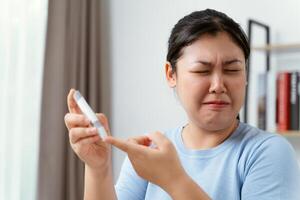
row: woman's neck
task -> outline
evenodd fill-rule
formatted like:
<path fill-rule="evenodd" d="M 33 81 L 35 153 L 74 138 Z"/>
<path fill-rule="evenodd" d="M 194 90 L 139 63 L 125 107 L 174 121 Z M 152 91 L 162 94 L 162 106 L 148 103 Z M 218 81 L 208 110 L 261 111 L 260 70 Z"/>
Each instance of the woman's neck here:
<path fill-rule="evenodd" d="M 201 150 L 208 149 L 215 147 L 220 144 L 228 138 L 234 131 L 238 126 L 239 121 L 235 120 L 231 125 L 224 129 L 215 131 L 209 131 L 197 126 L 196 125 L 192 123 L 188 123 L 184 128 L 182 132 L 182 136 L 183 142 L 186 147 L 190 149 L 197 149 Z"/>

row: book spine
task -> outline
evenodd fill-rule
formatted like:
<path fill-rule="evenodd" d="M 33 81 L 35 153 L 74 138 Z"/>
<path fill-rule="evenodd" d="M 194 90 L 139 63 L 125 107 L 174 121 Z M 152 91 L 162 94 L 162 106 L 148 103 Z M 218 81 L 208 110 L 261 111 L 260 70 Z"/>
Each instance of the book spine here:
<path fill-rule="evenodd" d="M 300 102 L 300 72 L 298 72 L 298 76 L 297 89 L 297 93 L 298 107 L 298 130 L 300 130 L 300 104 L 299 106 Z"/>
<path fill-rule="evenodd" d="M 289 130 L 290 118 L 290 93 L 290 73 L 288 72 L 280 72 L 278 76 L 278 124 L 277 128 L 279 132 L 281 132 Z"/>
<path fill-rule="evenodd" d="M 273 71 L 269 71 L 267 74 L 267 84 L 266 97 L 267 95 L 266 102 L 266 130 L 273 132 L 276 132 L 277 127 L 276 126 L 276 84 L 276 76 L 277 72 Z"/>
<path fill-rule="evenodd" d="M 279 105 L 278 107 L 279 103 L 278 104 L 279 100 L 278 98 L 279 94 L 279 74 L 277 74 L 276 79 L 276 109 L 275 113 L 276 111 L 275 122 L 278 126 L 278 121 L 279 109 Z"/>
<path fill-rule="evenodd" d="M 263 129 L 261 130 L 266 130 L 266 96 L 267 78 L 267 74 L 259 74 L 258 77 L 258 113 L 258 128 Z"/>
<path fill-rule="evenodd" d="M 291 72 L 290 79 L 290 130 L 298 130 L 299 128 L 299 106 L 298 87 L 298 72 Z"/>

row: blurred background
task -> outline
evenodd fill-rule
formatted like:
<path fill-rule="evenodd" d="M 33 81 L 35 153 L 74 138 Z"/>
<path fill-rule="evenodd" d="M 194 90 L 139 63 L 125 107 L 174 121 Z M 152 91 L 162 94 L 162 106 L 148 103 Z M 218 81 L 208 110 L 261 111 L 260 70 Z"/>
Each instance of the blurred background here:
<path fill-rule="evenodd" d="M 270 26 L 271 44 L 291 44 L 292 51 L 283 50 L 271 52 L 271 71 L 300 71 L 300 24 L 300 0 L 287 0 L 283 2 L 278 0 L 221 0 L 184 0 L 72 0 L 0 0 L 0 152 L 0 200 L 78 200 L 83 198 L 83 165 L 74 154 L 70 148 L 63 117 L 67 111 L 66 98 L 70 88 L 79 89 L 95 111 L 104 113 L 108 116 L 112 133 L 116 137 L 125 138 L 158 130 L 163 131 L 186 123 L 186 117 L 172 89 L 168 88 L 164 75 L 164 66 L 167 50 L 167 42 L 171 29 L 179 19 L 193 11 L 211 8 L 224 12 L 234 19 L 247 31 L 247 23 L 249 19 L 255 19 Z M 262 51 L 252 51 L 249 87 L 248 123 L 258 127 L 257 75 L 265 71 L 265 55 Z M 116 181 L 125 154 L 113 148 L 114 177 Z M 296 131 L 284 135 L 294 147 L 300 162 L 300 133 Z M 265 37 L 261 29 L 256 29 L 253 44 L 263 45 Z"/>

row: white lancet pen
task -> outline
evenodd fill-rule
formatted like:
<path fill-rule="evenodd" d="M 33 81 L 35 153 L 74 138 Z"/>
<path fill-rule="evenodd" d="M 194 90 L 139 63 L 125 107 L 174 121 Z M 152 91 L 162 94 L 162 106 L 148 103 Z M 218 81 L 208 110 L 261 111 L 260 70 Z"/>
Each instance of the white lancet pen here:
<path fill-rule="evenodd" d="M 78 90 L 76 90 L 73 96 L 77 104 L 83 113 L 90 121 L 93 125 L 93 126 L 97 128 L 98 134 L 99 134 L 101 138 L 105 138 L 107 135 L 107 133 L 103 126 L 98 119 L 96 115 L 84 98 Z"/>

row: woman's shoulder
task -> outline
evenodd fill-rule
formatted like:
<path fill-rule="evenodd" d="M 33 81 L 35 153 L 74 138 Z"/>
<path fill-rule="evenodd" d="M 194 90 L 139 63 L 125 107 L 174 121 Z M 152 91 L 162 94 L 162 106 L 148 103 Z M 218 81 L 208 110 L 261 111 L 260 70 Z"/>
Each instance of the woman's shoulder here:
<path fill-rule="evenodd" d="M 247 161 L 251 160 L 255 160 L 259 158 L 265 158 L 273 159 L 277 159 L 281 160 L 285 158 L 295 158 L 295 154 L 294 150 L 292 146 L 284 137 L 277 133 L 273 133 L 263 130 L 257 128 L 247 124 L 242 123 L 243 128 L 240 132 L 237 137 L 240 137 L 240 148 L 245 156 L 248 157 Z"/>
<path fill-rule="evenodd" d="M 281 195 L 281 199 L 296 199 L 296 191 L 299 187 L 300 181 L 299 167 L 297 161 L 296 155 L 290 143 L 278 133 L 273 133 L 256 128 L 246 124 L 242 124 L 245 128 L 242 134 L 243 138 L 238 162 L 240 177 L 243 182 L 243 189 L 244 195 L 255 194 L 260 197 L 262 195 L 258 192 L 263 192 L 265 196 L 267 194 L 275 196 Z"/>
<path fill-rule="evenodd" d="M 236 135 L 237 138 L 241 138 L 240 139 L 243 143 L 252 144 L 256 146 L 266 145 L 270 144 L 270 143 L 275 145 L 276 144 L 284 145 L 285 144 L 289 145 L 289 142 L 281 135 L 275 132 L 271 132 L 260 129 L 245 123 L 241 122 L 240 121 L 240 125 L 238 133 Z"/>

